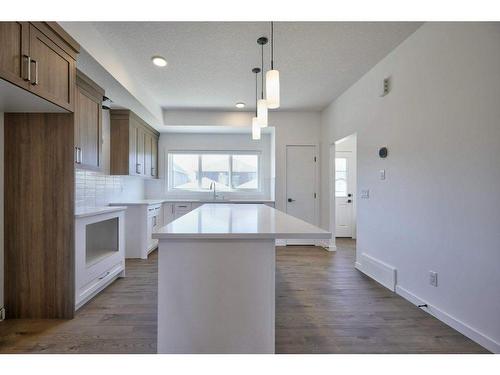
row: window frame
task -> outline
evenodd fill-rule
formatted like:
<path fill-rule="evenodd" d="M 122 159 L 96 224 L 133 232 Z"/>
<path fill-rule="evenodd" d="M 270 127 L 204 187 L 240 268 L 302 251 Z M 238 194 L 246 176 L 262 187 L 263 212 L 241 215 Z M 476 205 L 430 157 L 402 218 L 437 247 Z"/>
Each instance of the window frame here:
<path fill-rule="evenodd" d="M 253 150 L 240 150 L 236 151 L 232 150 L 212 150 L 208 151 L 202 150 L 169 150 L 167 153 L 167 163 L 168 173 L 166 174 L 167 178 L 167 188 L 169 192 L 194 192 L 192 193 L 208 192 L 212 190 L 201 187 L 202 165 L 202 155 L 229 155 L 229 173 L 228 190 L 219 190 L 222 192 L 234 193 L 235 192 L 249 192 L 260 193 L 262 190 L 261 181 L 262 183 L 261 172 L 261 151 Z M 183 155 L 181 154 L 198 155 L 198 189 L 192 189 L 178 188 L 173 186 L 173 155 Z M 257 156 L 257 188 L 233 188 L 233 155 L 246 155 Z"/>

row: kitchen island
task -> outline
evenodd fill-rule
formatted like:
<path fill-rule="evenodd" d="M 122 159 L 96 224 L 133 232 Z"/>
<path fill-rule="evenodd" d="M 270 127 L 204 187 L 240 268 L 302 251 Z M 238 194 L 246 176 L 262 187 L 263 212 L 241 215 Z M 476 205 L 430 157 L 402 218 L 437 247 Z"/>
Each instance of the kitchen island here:
<path fill-rule="evenodd" d="M 331 239 L 331 233 L 263 204 L 204 204 L 180 218 L 159 229 L 152 237 L 159 240 L 158 321 L 158 353 L 274 353 L 275 327 L 275 239 Z"/>

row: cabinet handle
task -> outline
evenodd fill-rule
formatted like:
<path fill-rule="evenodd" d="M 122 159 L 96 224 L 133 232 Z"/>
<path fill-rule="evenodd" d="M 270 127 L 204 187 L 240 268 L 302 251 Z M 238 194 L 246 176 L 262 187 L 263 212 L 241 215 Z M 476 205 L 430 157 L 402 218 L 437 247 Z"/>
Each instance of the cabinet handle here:
<path fill-rule="evenodd" d="M 22 78 L 26 81 L 31 81 L 31 58 L 27 55 L 23 55 L 23 59 L 24 58 L 26 62 L 25 69 L 26 74 L 26 78 Z"/>
<path fill-rule="evenodd" d="M 79 162 L 79 158 L 78 147 L 75 147 L 75 163 L 78 164 Z"/>
<path fill-rule="evenodd" d="M 155 176 L 155 168 L 153 167 L 151 167 L 151 175 L 154 176 Z"/>
<path fill-rule="evenodd" d="M 140 168 L 141 164 L 139 163 L 137 163 L 136 166 L 136 173 L 139 174 L 140 174 Z"/>
<path fill-rule="evenodd" d="M 38 85 L 38 61 L 34 59 L 30 59 L 30 64 L 33 63 L 35 64 L 35 80 L 30 82 L 33 85 Z"/>
<path fill-rule="evenodd" d="M 110 271 L 107 271 L 104 275 L 98 278 L 100 280 L 104 279 L 104 278 L 110 274 Z"/>
<path fill-rule="evenodd" d="M 83 157 L 83 152 L 81 148 L 79 148 L 80 158 L 79 162 L 80 162 L 81 165 Z"/>

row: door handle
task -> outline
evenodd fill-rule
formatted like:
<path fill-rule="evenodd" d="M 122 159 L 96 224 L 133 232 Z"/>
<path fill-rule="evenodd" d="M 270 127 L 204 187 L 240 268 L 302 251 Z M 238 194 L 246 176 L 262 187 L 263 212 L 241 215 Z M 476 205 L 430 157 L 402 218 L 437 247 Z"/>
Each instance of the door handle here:
<path fill-rule="evenodd" d="M 294 199 L 290 198 L 288 198 L 288 202 L 291 202 L 296 201 Z"/>
<path fill-rule="evenodd" d="M 352 197 L 352 194 L 350 193 L 349 192 L 347 196 L 349 197 Z"/>
<path fill-rule="evenodd" d="M 347 203 L 352 203 L 352 201 L 353 200 L 349 199 L 348 198 Z"/>

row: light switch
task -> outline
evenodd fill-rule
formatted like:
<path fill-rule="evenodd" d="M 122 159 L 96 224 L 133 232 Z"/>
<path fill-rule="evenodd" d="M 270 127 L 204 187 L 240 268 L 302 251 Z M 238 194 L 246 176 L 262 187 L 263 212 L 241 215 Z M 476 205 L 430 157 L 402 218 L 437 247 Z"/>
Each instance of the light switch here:
<path fill-rule="evenodd" d="M 380 178 L 380 180 L 385 180 L 385 169 L 381 169 L 379 172 Z"/>
<path fill-rule="evenodd" d="M 364 199 L 368 199 L 369 197 L 369 190 L 361 190 L 361 198 Z"/>

